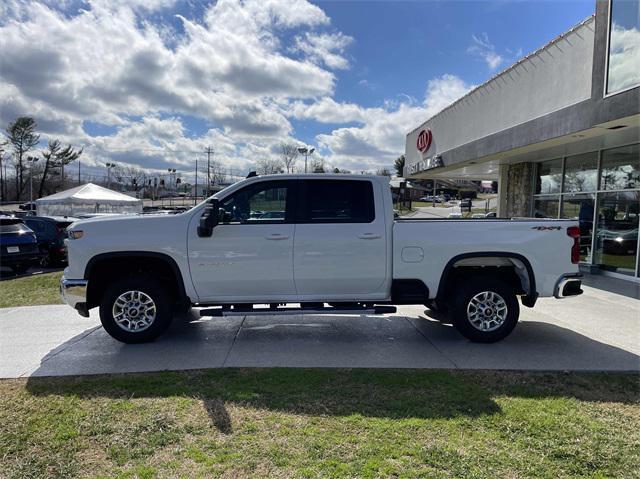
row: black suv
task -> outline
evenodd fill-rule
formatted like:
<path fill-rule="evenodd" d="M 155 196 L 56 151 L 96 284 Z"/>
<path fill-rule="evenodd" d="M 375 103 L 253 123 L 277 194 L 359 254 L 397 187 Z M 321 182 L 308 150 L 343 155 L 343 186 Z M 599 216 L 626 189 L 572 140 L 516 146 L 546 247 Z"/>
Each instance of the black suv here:
<path fill-rule="evenodd" d="M 70 224 L 77 220 L 76 218 L 64 217 L 28 216 L 23 219 L 27 226 L 35 232 L 39 248 L 43 256 L 41 266 L 57 265 L 61 265 L 67 262 L 67 252 L 64 240 L 67 236 L 66 229 Z"/>
<path fill-rule="evenodd" d="M 39 249 L 35 233 L 29 228 L 25 224 L 22 219 L 18 218 L 2 216 L 0 219 L 0 265 L 11 268 L 17 275 L 25 272 L 32 266 L 37 265 L 40 261 L 42 256 Z"/>

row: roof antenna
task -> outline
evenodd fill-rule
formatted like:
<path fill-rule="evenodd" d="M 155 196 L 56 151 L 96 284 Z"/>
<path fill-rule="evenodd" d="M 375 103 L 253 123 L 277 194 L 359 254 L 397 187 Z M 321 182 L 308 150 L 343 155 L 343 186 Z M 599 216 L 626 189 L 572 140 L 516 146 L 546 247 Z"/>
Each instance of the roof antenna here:
<path fill-rule="evenodd" d="M 247 179 L 250 178 L 258 176 L 257 172 L 255 171 L 250 171 L 246 177 Z"/>

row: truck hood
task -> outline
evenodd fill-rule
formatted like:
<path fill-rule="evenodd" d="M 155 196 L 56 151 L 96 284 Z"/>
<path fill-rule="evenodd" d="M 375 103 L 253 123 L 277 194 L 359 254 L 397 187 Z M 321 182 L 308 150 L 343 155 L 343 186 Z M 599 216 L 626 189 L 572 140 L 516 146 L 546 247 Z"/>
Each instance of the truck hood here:
<path fill-rule="evenodd" d="M 181 231 L 184 235 L 191 216 L 188 212 L 183 214 L 169 215 L 126 215 L 84 219 L 76 222 L 69 226 L 68 230 L 81 230 L 85 232 L 83 238 L 72 242 L 80 242 L 100 243 L 105 246 L 110 243 L 114 245 L 117 244 L 123 247 L 135 247 L 140 250 L 145 244 L 144 239 L 151 237 L 156 238 L 168 235 L 170 232 L 172 236 Z M 118 241 L 109 241 L 115 237 Z"/>

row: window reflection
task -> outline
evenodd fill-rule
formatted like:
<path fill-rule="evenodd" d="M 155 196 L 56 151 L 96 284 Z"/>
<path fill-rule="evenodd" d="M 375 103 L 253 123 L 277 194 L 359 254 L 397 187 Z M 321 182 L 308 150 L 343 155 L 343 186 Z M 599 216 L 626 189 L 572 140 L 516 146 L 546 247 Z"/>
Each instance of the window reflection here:
<path fill-rule="evenodd" d="M 634 144 L 629 146 L 602 151 L 602 160 L 601 189 L 606 190 L 616 190 L 640 188 L 640 144 Z"/>
<path fill-rule="evenodd" d="M 534 218 L 552 218 L 557 219 L 559 211 L 559 196 L 557 195 L 546 197 L 539 197 L 535 198 L 534 205 Z"/>
<path fill-rule="evenodd" d="M 565 164 L 565 174 L 563 192 L 582 192 L 595 191 L 597 188 L 597 151 L 568 157 L 567 156 Z"/>
<path fill-rule="evenodd" d="M 595 239 L 595 263 L 603 269 L 614 271 L 625 274 L 633 275 L 635 271 L 640 205 L 640 192 L 634 191 L 627 192 L 612 192 L 599 194 L 597 228 Z"/>
<path fill-rule="evenodd" d="M 536 194 L 543 194 L 556 193 L 560 192 L 560 189 L 562 177 L 562 158 L 543 162 L 538 165 L 538 171 L 536 185 Z"/>
<path fill-rule="evenodd" d="M 611 0 L 609 50 L 607 84 L 607 94 L 629 88 L 640 83 L 640 0 Z"/>

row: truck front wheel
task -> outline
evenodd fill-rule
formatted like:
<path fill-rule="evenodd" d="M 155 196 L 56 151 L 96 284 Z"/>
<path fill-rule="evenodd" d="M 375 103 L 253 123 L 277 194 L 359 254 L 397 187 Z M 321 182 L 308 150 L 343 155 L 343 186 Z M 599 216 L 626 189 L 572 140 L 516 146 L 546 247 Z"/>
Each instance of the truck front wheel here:
<path fill-rule="evenodd" d="M 106 331 L 114 338 L 125 343 L 139 343 L 152 341 L 163 333 L 169 326 L 172 320 L 172 305 L 166 290 L 161 283 L 151 277 L 143 276 L 134 276 L 115 281 L 105 292 L 100 305 L 100 316 L 101 322 Z"/>
<path fill-rule="evenodd" d="M 504 282 L 494 278 L 488 277 L 476 276 L 461 283 L 454 293 L 455 297 L 451 302 L 450 312 L 453 325 L 462 335 L 474 342 L 490 343 L 498 341 L 509 335 L 516 326 L 519 316 L 519 304 L 514 289 Z"/>

